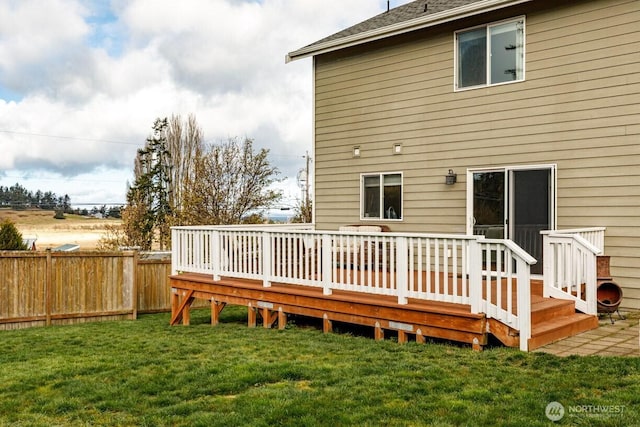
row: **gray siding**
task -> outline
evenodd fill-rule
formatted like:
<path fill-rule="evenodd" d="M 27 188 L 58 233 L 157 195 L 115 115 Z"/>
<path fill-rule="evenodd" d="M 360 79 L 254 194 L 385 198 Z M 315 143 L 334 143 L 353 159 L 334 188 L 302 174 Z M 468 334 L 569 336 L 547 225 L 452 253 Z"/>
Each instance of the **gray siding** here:
<path fill-rule="evenodd" d="M 558 228 L 606 226 L 606 253 L 612 257 L 612 273 L 625 290 L 625 305 L 640 309 L 640 49 L 640 1 L 609 0 L 568 2 L 556 7 L 554 2 L 535 2 L 535 10 L 526 10 L 526 5 L 492 16 L 479 17 L 448 26 L 316 58 L 315 83 L 316 152 L 315 187 L 316 222 L 319 229 L 334 229 L 343 224 L 359 223 L 360 173 L 402 171 L 404 175 L 404 220 L 386 222 L 393 231 L 411 231 L 465 233 L 467 168 L 557 163 L 557 198 Z M 526 81 L 518 83 L 457 92 L 453 92 L 453 30 L 521 15 L 526 15 Z M 446 187 L 443 179 L 449 168 L 458 172 L 458 184 Z M 403 145 L 402 155 L 392 155 L 392 144 L 399 142 Z M 352 159 L 352 146 L 361 146 L 361 158 Z"/>

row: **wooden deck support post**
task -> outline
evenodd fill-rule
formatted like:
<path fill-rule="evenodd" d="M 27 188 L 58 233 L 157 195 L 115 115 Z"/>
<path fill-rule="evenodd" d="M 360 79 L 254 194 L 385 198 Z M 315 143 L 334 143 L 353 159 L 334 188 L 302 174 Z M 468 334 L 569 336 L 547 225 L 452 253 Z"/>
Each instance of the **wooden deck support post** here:
<path fill-rule="evenodd" d="M 226 303 L 222 302 L 215 301 L 212 297 L 211 302 L 211 326 L 215 326 L 219 324 L 219 316 L 222 310 L 226 307 Z"/>
<path fill-rule="evenodd" d="M 416 334 L 416 343 L 424 344 L 425 342 L 425 338 L 423 334 L 421 329 L 417 329 Z"/>
<path fill-rule="evenodd" d="M 172 305 L 172 315 L 170 325 L 175 325 L 182 321 L 183 325 L 189 325 L 190 321 L 190 307 L 195 297 L 193 296 L 194 290 L 186 291 L 181 302 L 180 299 L 180 293 L 177 289 L 173 288 L 172 291 L 171 301 Z"/>
<path fill-rule="evenodd" d="M 384 340 L 384 328 L 383 330 L 379 322 L 376 322 L 374 328 L 374 337 L 376 341 Z"/>
<path fill-rule="evenodd" d="M 181 314 L 182 312 L 182 324 L 186 326 L 189 326 L 190 324 L 190 306 L 186 306 L 182 309 Z"/>
<path fill-rule="evenodd" d="M 263 322 L 263 327 L 267 329 L 271 326 L 269 321 L 270 317 L 270 313 L 269 309 L 263 307 L 259 313 L 261 315 Z"/>
<path fill-rule="evenodd" d="M 330 333 L 333 331 L 332 326 L 332 322 L 333 321 L 329 320 L 327 313 L 323 314 L 323 333 Z"/>
<path fill-rule="evenodd" d="M 479 351 L 477 352 L 483 351 L 483 345 L 481 345 L 478 339 L 479 338 L 474 338 L 472 344 L 472 349 L 475 351 Z"/>
<path fill-rule="evenodd" d="M 176 315 L 176 313 L 180 304 L 179 305 L 180 301 L 179 298 L 178 291 L 176 288 L 172 288 L 171 291 L 171 306 L 172 320 Z"/>
<path fill-rule="evenodd" d="M 286 326 L 287 322 L 287 316 L 282 309 L 282 307 L 279 307 L 278 312 L 278 327 L 280 330 L 284 330 Z"/>
<path fill-rule="evenodd" d="M 249 303 L 248 306 L 248 327 L 251 328 L 255 328 L 256 326 L 256 312 L 251 303 Z"/>
<path fill-rule="evenodd" d="M 402 330 L 399 330 L 397 331 L 398 335 L 398 343 L 400 344 L 404 344 L 408 342 L 407 334 L 406 332 Z"/>

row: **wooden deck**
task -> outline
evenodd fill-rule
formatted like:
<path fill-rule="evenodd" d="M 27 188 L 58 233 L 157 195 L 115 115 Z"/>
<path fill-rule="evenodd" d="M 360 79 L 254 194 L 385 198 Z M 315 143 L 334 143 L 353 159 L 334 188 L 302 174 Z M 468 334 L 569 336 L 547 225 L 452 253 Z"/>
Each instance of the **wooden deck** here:
<path fill-rule="evenodd" d="M 265 288 L 261 281 L 224 278 L 216 282 L 210 275 L 187 273 L 170 277 L 172 292 L 172 313 L 171 324 L 189 324 L 189 309 L 195 298 L 211 301 L 211 323 L 216 326 L 221 312 L 227 304 L 248 307 L 248 327 L 255 327 L 259 320 L 265 328 L 277 327 L 284 328 L 288 314 L 307 316 L 322 319 L 324 332 L 332 332 L 332 322 L 342 322 L 373 327 L 375 339 L 384 339 L 386 331 L 396 331 L 399 343 L 414 339 L 418 342 L 424 342 L 426 337 L 438 338 L 470 344 L 475 350 L 481 350 L 488 342 L 490 333 L 507 346 L 519 347 L 518 332 L 493 319 L 489 319 L 483 314 L 472 314 L 468 305 L 410 299 L 406 305 L 399 305 L 395 297 L 335 290 L 331 295 L 323 295 L 322 289 L 318 288 L 275 283 Z M 598 327 L 597 317 L 576 313 L 573 302 L 542 297 L 542 286 L 540 282 L 532 281 L 532 336 L 528 343 L 530 350 L 553 341 Z"/>

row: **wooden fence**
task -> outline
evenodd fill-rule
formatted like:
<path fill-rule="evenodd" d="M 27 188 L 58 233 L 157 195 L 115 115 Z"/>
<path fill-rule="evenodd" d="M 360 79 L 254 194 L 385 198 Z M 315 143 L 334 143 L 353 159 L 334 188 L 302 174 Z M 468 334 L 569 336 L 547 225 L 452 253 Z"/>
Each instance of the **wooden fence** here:
<path fill-rule="evenodd" d="M 170 311 L 170 296 L 169 277 L 171 270 L 170 254 L 127 252 L 44 252 L 0 252 L 0 330 L 15 329 L 34 326 L 54 325 L 107 320 L 135 319 L 138 313 L 148 313 Z"/>

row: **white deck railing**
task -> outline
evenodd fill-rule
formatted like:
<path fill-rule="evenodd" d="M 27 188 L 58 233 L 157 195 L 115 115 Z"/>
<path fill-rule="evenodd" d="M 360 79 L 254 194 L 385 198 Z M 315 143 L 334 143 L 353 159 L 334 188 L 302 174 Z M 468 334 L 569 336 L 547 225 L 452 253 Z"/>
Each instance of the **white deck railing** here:
<path fill-rule="evenodd" d="M 540 232 L 543 236 L 544 281 L 543 296 L 574 300 L 576 309 L 585 313 L 593 315 L 597 314 L 597 255 L 603 254 L 604 246 L 604 227 L 593 228 L 547 231 Z"/>
<path fill-rule="evenodd" d="M 371 233 L 310 230 L 310 226 L 287 225 L 278 227 L 246 226 L 172 227 L 172 273 L 189 272 L 210 274 L 218 281 L 222 276 L 259 280 L 268 288 L 273 283 L 294 284 L 322 288 L 325 295 L 330 295 L 335 289 L 396 297 L 399 304 L 407 304 L 408 298 L 470 305 L 472 313 L 484 313 L 520 331 L 521 347 L 525 351 L 530 334 L 530 265 L 537 261 L 509 240 L 487 239 L 483 236 L 404 233 Z"/>
<path fill-rule="evenodd" d="M 513 242 L 509 240 L 497 239 L 484 239 L 479 241 L 481 265 L 481 294 L 474 301 L 480 301 L 480 308 L 477 312 L 485 313 L 488 318 L 494 318 L 520 332 L 520 350 L 527 351 L 528 341 L 531 336 L 531 279 L 530 266 L 538 261 Z"/>

